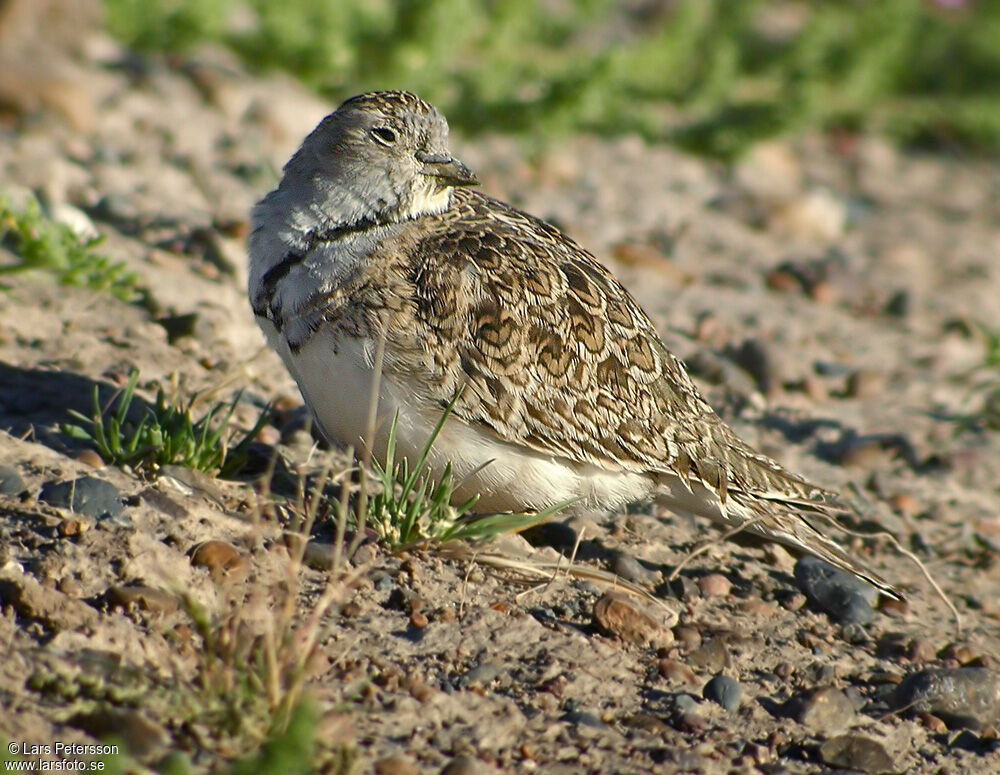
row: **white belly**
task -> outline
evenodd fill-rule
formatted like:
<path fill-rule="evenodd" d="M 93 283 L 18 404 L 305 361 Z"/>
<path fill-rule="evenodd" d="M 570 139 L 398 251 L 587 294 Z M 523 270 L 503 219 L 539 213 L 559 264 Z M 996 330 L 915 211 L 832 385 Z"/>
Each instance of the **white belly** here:
<path fill-rule="evenodd" d="M 533 512 L 564 501 L 573 501 L 572 511 L 610 510 L 650 495 L 654 483 L 648 475 L 609 470 L 550 456 L 499 439 L 486 428 L 476 428 L 453 416 L 446 422 L 427 459 L 434 477 L 440 477 L 449 461 L 452 466 L 457 503 L 479 494 L 476 512 Z M 325 436 L 331 441 L 360 451 L 369 441 L 367 423 L 373 375 L 374 343 L 342 338 L 336 352 L 328 335 L 318 331 L 298 352 L 292 355 L 282 337 L 272 330 L 267 335 L 290 370 Z M 389 427 L 398 413 L 396 429 L 397 459 L 405 457 L 414 462 L 422 452 L 442 414 L 442 407 L 416 398 L 414 391 L 384 375 L 379 388 L 374 454 L 383 460 Z"/>

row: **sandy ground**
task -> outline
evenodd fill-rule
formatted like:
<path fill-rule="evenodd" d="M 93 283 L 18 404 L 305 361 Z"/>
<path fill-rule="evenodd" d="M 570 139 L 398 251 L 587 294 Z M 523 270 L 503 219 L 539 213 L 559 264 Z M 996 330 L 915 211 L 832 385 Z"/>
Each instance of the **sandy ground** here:
<path fill-rule="evenodd" d="M 909 595 L 908 606 L 880 606 L 869 622 L 838 622 L 802 594 L 788 552 L 750 542 L 718 544 L 692 561 L 673 583 L 666 576 L 709 529 L 637 507 L 627 514 L 581 519 L 504 541 L 503 550 L 548 561 L 577 546 L 577 562 L 619 573 L 663 602 L 631 641 L 594 625 L 600 584 L 561 576 L 533 586 L 471 560 L 428 550 L 396 556 L 369 542 L 358 559 L 359 577 L 324 619 L 307 683 L 322 715 L 319 738 L 324 748 L 355 756 L 356 772 L 821 772 L 836 766 L 875 772 L 983 772 L 1000 767 L 1000 679 L 994 669 L 1000 648 L 999 434 L 982 428 L 959 431 L 956 417 L 976 409 L 986 343 L 977 326 L 1000 329 L 1000 215 L 996 164 L 903 153 L 875 139 L 848 136 L 766 144 L 733 168 L 627 138 L 611 141 L 580 138 L 547 147 L 500 138 L 454 138 L 455 149 L 480 174 L 483 189 L 557 223 L 600 257 L 631 289 L 723 416 L 749 441 L 814 481 L 849 493 L 861 531 L 885 528 L 919 556 L 962 614 L 963 634 L 916 566 L 878 540 L 844 539 Z M 0 644 L 0 733 L 19 743 L 93 742 L 114 733 L 129 751 L 130 768 L 159 767 L 170 751 L 183 751 L 202 772 L 243 751 L 214 728 L 209 713 L 177 699 L 204 664 L 204 643 L 176 594 L 182 590 L 220 620 L 237 610 L 247 639 L 267 630 L 285 591 L 297 589 L 301 625 L 323 589 L 324 571 L 305 567 L 290 587 L 281 513 L 262 519 L 255 484 L 170 471 L 153 480 L 103 466 L 59 430 L 69 408 L 88 412 L 95 384 L 106 399 L 137 367 L 144 401 L 160 383 L 226 400 L 243 389 L 237 420 L 247 428 L 267 401 L 279 406 L 257 450 L 278 450 L 292 471 L 312 461 L 294 384 L 258 334 L 244 297 L 247 214 L 305 133 L 332 107 L 284 79 L 252 79 L 219 52 L 204 51 L 171 66 L 136 62 L 99 35 L 82 49 L 72 90 L 43 110 L 14 113 L 0 129 L 0 181 L 14 201 L 33 190 L 59 219 L 96 226 L 106 254 L 137 272 L 152 294 L 145 308 L 25 275 L 0 297 L 0 458 L 22 481 L 0 497 Z M 111 483 L 125 500 L 121 516 L 89 518 L 41 500 L 43 486 L 87 476 Z M 956 669 L 944 699 L 930 690 L 923 705 L 900 710 L 899 683 L 923 670 Z M 238 556 L 197 565 L 191 551 L 204 541 L 225 541 Z M 331 526 L 320 519 L 318 540 L 330 540 Z"/>

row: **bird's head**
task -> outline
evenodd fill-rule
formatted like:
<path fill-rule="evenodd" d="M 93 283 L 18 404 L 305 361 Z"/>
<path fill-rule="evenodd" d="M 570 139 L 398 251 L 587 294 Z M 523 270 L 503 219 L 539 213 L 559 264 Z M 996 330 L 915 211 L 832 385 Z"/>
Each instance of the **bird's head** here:
<path fill-rule="evenodd" d="M 286 166 L 282 186 L 313 188 L 319 200 L 316 205 L 333 211 L 326 214 L 339 222 L 368 220 L 389 223 L 441 212 L 449 206 L 452 187 L 473 185 L 478 182 L 474 174 L 450 152 L 448 145 L 448 125 L 444 117 L 431 105 L 411 93 L 399 91 L 370 92 L 347 100 L 316 127 Z"/>

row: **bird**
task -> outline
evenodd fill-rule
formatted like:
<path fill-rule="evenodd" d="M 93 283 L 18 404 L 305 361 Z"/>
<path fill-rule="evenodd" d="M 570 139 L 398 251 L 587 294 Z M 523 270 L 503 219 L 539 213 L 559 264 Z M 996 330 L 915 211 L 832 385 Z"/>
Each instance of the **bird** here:
<path fill-rule="evenodd" d="M 249 241 L 249 304 L 266 338 L 293 377 L 322 434 L 333 443 L 384 456 L 393 425 L 396 458 L 417 459 L 446 415 L 427 457 L 428 470 L 439 477 L 450 463 L 457 502 L 477 495 L 477 513 L 530 513 L 569 503 L 570 510 L 609 513 L 636 501 L 655 500 L 677 515 L 702 517 L 806 552 L 860 578 L 891 598 L 899 595 L 888 582 L 826 535 L 829 519 L 841 509 L 833 492 L 812 484 L 748 445 L 717 415 L 631 294 L 602 263 L 557 227 L 477 190 L 478 177 L 450 151 L 448 121 L 434 106 L 408 91 L 377 91 L 349 98 L 317 125 L 285 165 L 279 184 L 252 208 Z"/>

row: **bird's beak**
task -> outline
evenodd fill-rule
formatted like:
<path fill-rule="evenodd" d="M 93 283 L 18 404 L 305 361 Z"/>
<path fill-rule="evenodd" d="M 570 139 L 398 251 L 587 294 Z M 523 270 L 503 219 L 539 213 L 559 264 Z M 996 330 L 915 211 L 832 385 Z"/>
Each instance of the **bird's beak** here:
<path fill-rule="evenodd" d="M 435 178 L 443 184 L 449 186 L 470 186 L 478 184 L 478 179 L 472 171 L 462 162 L 446 154 L 430 154 L 418 151 L 415 158 L 422 163 L 422 174 Z"/>

